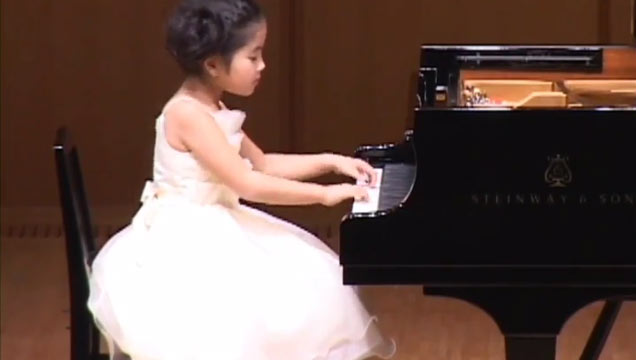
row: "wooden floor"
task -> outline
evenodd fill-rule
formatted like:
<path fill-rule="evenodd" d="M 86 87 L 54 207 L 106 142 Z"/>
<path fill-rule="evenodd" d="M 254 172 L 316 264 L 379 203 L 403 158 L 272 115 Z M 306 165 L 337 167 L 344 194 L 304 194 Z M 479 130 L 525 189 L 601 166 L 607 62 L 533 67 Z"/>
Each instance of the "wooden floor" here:
<path fill-rule="evenodd" d="M 40 238 L 1 238 L 1 286 L 0 359 L 5 360 L 48 360 L 69 359 L 68 338 L 68 303 L 63 239 L 58 237 Z M 399 346 L 395 360 L 426 359 L 471 360 L 490 359 L 504 359 L 504 346 L 503 339 L 494 322 L 483 312 L 467 303 L 457 300 L 424 296 L 420 287 L 390 287 L 370 287 L 362 289 L 362 295 L 371 312 L 376 313 L 380 320 L 379 324 L 386 335 L 394 338 Z M 601 358 L 605 360 L 636 360 L 636 303 L 626 303 L 621 311 Z M 569 320 L 558 340 L 557 359 L 577 359 L 602 305 L 596 302 L 581 310 Z"/>

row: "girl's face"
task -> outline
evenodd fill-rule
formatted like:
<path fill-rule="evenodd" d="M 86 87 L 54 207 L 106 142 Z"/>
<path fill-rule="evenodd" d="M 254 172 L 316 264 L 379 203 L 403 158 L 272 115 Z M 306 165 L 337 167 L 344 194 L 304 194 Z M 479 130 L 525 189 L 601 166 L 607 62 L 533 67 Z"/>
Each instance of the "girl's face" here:
<path fill-rule="evenodd" d="M 206 68 L 214 80 L 214 83 L 225 91 L 242 96 L 248 96 L 252 94 L 258 84 L 265 65 L 262 54 L 265 43 L 267 32 L 266 22 L 263 20 L 251 25 L 253 28 L 246 30 L 252 34 L 246 45 L 236 51 L 229 67 L 219 58 L 211 59 L 211 62 L 206 62 Z"/>

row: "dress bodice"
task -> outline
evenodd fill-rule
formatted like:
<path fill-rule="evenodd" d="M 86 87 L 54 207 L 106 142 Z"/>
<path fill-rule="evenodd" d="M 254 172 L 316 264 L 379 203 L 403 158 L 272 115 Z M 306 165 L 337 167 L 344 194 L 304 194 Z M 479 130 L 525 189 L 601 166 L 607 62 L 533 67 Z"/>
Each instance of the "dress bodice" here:
<path fill-rule="evenodd" d="M 153 161 L 153 181 L 147 183 L 142 196 L 142 202 L 150 196 L 163 195 L 171 195 L 185 198 L 198 203 L 207 204 L 220 202 L 229 205 L 238 204 L 238 196 L 229 188 L 222 183 L 218 177 L 208 169 L 204 168 L 200 162 L 189 152 L 181 151 L 174 148 L 168 143 L 165 132 L 165 124 L 166 120 L 165 109 L 174 101 L 181 99 L 194 102 L 203 107 L 204 105 L 193 99 L 185 97 L 179 97 L 168 103 L 156 120 L 156 132 Z M 210 121 L 215 121 L 226 136 L 230 145 L 239 151 L 243 137 L 242 125 L 245 119 L 245 112 L 238 110 L 223 109 L 216 111 L 212 111 L 205 107 L 210 116 Z"/>

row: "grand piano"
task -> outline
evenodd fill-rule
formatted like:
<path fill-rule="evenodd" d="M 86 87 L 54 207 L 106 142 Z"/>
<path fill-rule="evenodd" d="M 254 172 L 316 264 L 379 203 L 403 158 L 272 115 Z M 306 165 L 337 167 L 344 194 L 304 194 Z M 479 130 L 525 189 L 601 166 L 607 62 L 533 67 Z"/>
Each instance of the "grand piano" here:
<path fill-rule="evenodd" d="M 636 296 L 636 49 L 627 47 L 593 46 L 422 46 L 413 124 L 399 141 L 359 146 L 354 155 L 370 162 L 378 171 L 379 187 L 370 190 L 370 200 L 356 203 L 340 224 L 340 257 L 345 285 L 422 285 L 426 296 L 438 295 L 462 299 L 478 306 L 492 317 L 504 335 L 507 360 L 555 359 L 556 338 L 565 322 L 573 313 L 590 303 L 601 300 L 607 301 L 581 358 L 596 360 L 622 301 Z"/>

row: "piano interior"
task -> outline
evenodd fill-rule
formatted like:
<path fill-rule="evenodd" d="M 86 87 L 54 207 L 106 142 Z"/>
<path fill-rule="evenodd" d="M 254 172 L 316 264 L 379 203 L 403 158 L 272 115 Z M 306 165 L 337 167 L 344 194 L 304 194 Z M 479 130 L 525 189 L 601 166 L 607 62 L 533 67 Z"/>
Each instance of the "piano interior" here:
<path fill-rule="evenodd" d="M 460 72 L 461 95 L 457 106 L 468 107 L 551 108 L 611 107 L 631 107 L 636 106 L 636 52 L 625 49 L 610 49 L 603 49 L 603 66 L 595 73 L 581 72 L 515 71 L 496 71 L 468 69 Z"/>
<path fill-rule="evenodd" d="M 501 106 L 515 108 L 546 107 L 558 107 L 562 108 L 608 106 L 621 106 L 628 107 L 636 104 L 636 80 L 619 79 L 615 80 L 573 80 L 555 81 L 515 79 L 505 80 L 473 79 L 465 79 L 462 84 L 462 106 L 477 107 Z"/>

